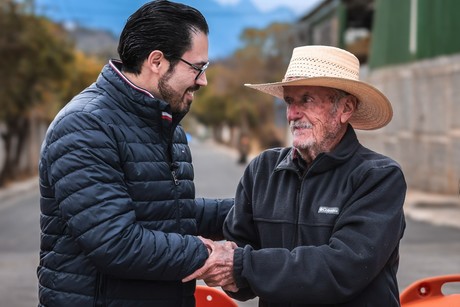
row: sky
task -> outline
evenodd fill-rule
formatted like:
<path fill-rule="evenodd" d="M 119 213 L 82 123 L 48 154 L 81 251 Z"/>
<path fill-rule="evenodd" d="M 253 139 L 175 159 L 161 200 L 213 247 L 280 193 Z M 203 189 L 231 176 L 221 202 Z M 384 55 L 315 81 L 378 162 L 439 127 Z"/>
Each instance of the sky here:
<path fill-rule="evenodd" d="M 194 0 L 200 2 L 200 9 L 207 7 L 206 3 L 214 1 L 223 6 L 217 13 L 213 14 L 213 11 L 203 11 L 211 26 L 210 37 L 211 46 L 210 51 L 210 58 L 224 57 L 235 50 L 241 43 L 240 37 L 243 27 L 262 27 L 269 20 L 277 20 L 273 18 L 284 18 L 283 21 L 296 19 L 292 15 L 299 17 L 308 12 L 323 0 L 202 0 Z M 131 11 L 148 0 L 108 0 L 104 1 L 84 0 L 35 0 L 37 12 L 44 14 L 58 21 L 63 21 L 68 25 L 80 24 L 86 27 L 106 29 L 118 35 Z M 224 18 L 225 7 L 229 7 L 229 12 L 235 12 L 240 13 L 245 8 L 249 1 L 263 14 L 256 16 L 249 14 L 239 17 L 228 13 L 229 18 Z M 291 11 L 282 10 L 276 10 L 281 6 Z M 187 0 L 175 0 L 179 2 L 187 3 Z M 130 7 L 129 12 L 126 7 Z M 111 3 L 109 5 L 103 3 Z"/>
<path fill-rule="evenodd" d="M 252 0 L 253 4 L 263 11 L 268 11 L 276 8 L 282 5 L 288 7 L 297 14 L 302 14 L 314 6 L 322 0 Z M 246 0 L 214 0 L 217 2 L 224 4 L 236 4 L 242 1 L 248 1 Z"/>

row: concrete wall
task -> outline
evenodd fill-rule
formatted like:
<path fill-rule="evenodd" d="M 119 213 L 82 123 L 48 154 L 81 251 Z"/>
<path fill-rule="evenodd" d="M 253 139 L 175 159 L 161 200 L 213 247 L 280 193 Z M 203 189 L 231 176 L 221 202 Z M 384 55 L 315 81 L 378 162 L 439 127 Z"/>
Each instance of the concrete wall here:
<path fill-rule="evenodd" d="M 375 86 L 385 93 L 392 103 L 394 114 L 392 122 L 382 129 L 370 132 L 359 132 L 359 138 L 364 145 L 370 148 L 383 153 L 393 158 L 401 164 L 410 188 L 435 193 L 458 195 L 460 183 L 459 179 L 460 173 L 460 55 L 455 55 L 436 58 L 411 64 L 386 68 L 366 73 L 361 78 Z"/>

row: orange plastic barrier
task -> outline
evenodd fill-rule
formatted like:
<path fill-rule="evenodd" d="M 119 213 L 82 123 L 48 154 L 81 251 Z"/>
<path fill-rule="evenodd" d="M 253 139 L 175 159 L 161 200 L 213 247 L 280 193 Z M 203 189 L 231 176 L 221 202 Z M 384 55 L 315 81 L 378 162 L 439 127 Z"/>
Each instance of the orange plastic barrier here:
<path fill-rule="evenodd" d="M 447 283 L 456 282 L 460 282 L 460 274 L 453 275 L 446 275 L 431 277 L 432 278 L 420 279 L 409 286 L 400 294 L 401 307 L 449 307 L 460 306 L 460 293 L 445 295 L 442 291 L 442 286 Z"/>
<path fill-rule="evenodd" d="M 195 293 L 196 307 L 238 307 L 237 303 L 233 299 L 228 296 L 222 291 L 215 288 L 207 287 L 208 286 L 197 285 Z"/>

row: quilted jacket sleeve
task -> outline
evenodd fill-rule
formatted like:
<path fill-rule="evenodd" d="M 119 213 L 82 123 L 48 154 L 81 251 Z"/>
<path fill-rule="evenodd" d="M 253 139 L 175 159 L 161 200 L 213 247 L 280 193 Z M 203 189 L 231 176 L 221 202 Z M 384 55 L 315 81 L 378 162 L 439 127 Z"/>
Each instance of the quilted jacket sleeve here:
<path fill-rule="evenodd" d="M 222 240 L 224 239 L 222 231 L 223 223 L 228 213 L 232 207 L 235 200 L 231 198 L 223 199 L 213 199 L 199 198 L 196 199 L 197 211 L 196 209 L 197 215 L 196 217 L 198 225 L 198 234 L 204 237 L 213 239 L 214 240 Z"/>
<path fill-rule="evenodd" d="M 178 280 L 190 274 L 203 265 L 208 255 L 207 250 L 197 237 L 150 230 L 143 227 L 137 222 L 135 213 L 131 205 L 132 201 L 124 183 L 124 177 L 118 152 L 110 128 L 94 115 L 82 112 L 65 115 L 56 123 L 48 136 L 48 146 L 45 160 L 49 184 L 54 187 L 56 201 L 61 218 L 65 221 L 68 235 L 72 237 L 78 246 L 73 251 L 82 251 L 100 271 L 124 278 L 166 280 Z"/>

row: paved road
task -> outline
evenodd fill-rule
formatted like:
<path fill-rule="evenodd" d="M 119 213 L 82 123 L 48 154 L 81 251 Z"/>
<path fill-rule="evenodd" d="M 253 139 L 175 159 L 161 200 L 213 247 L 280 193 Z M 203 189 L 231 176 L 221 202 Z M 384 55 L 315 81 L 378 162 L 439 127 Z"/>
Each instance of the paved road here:
<path fill-rule="evenodd" d="M 16 307 L 37 306 L 37 280 L 35 271 L 38 263 L 39 237 L 39 223 L 38 190 L 35 185 L 27 184 L 28 188 L 20 191 L 17 195 L 7 198 L 0 198 L 0 306 Z"/>
<path fill-rule="evenodd" d="M 16 307 L 37 306 L 37 282 L 35 273 L 38 260 L 39 236 L 39 219 L 38 190 L 35 179 L 15 186 L 7 191 L 0 190 L 0 306 Z M 453 227 L 437 226 L 408 219 L 406 233 L 401 245 L 401 263 L 398 275 L 401 290 L 419 278 L 445 274 L 460 273 L 460 229 Z M 237 154 L 222 147 L 206 143 L 200 143 L 192 142 L 191 147 L 194 158 L 195 176 L 197 196 L 216 197 L 232 197 L 237 183 L 245 167 L 236 164 Z M 240 303 L 240 307 L 252 307 L 257 306 L 257 299 L 249 302 Z"/>

